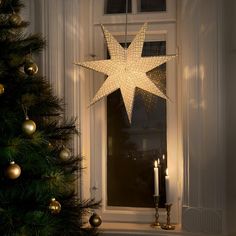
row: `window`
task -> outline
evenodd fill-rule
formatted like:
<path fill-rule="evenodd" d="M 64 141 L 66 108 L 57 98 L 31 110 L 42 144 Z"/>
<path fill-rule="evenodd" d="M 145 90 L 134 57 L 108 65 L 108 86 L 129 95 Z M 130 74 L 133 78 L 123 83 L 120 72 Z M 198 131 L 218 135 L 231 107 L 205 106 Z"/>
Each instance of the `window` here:
<path fill-rule="evenodd" d="M 164 208 L 165 200 L 165 182 L 166 158 L 162 158 L 167 151 L 166 142 L 166 101 L 147 92 L 136 89 L 136 96 L 133 111 L 133 119 L 131 125 L 129 123 L 122 98 L 119 90 L 113 93 L 107 97 L 107 200 L 108 206 L 137 207 L 153 207 L 153 200 L 152 196 L 154 192 L 153 162 L 158 159 L 161 161 L 159 184 L 160 188 L 160 206 Z M 155 41 L 153 42 L 145 42 L 144 44 L 142 56 L 166 55 L 166 41 Z M 149 74 L 154 83 L 162 83 L 161 87 L 164 91 L 166 78 L 166 67 L 165 64 L 152 70 Z M 122 171 L 116 167 L 122 165 Z"/>
<path fill-rule="evenodd" d="M 107 0 L 105 6 L 105 14 L 113 14 L 122 13 L 126 13 L 126 0 Z M 128 11 L 130 14 L 131 10 L 131 0 L 128 0 Z"/>
<path fill-rule="evenodd" d="M 165 193 L 164 174 L 167 163 L 170 177 L 171 199 L 173 204 L 172 219 L 178 223 L 178 198 L 177 157 L 177 138 L 176 99 L 175 61 L 171 61 L 155 70 L 148 72 L 148 76 L 155 82 L 156 74 L 161 78 L 160 82 L 164 90 L 166 81 L 167 93 L 172 102 L 168 102 L 139 90 L 135 99 L 133 119 L 131 130 L 127 124 L 127 117 L 123 106 L 123 102 L 119 91 L 115 92 L 91 107 L 90 129 L 91 177 L 90 181 L 92 192 L 98 200 L 102 199 L 102 207 L 99 213 L 105 221 L 115 221 L 151 223 L 154 217 L 153 210 L 153 160 L 161 158 L 163 168 L 160 179 L 161 189 L 161 207 L 164 207 L 165 199 Z M 128 15 L 128 30 L 127 41 L 131 42 L 144 22 L 148 21 L 148 30 L 146 34 L 143 56 L 167 54 L 175 54 L 176 50 L 175 37 L 175 1 L 166 0 L 166 12 L 147 12 L 138 13 L 138 1 L 132 0 L 131 14 Z M 92 35 L 93 35 L 92 53 L 96 55 L 96 60 L 107 58 L 107 47 L 100 25 L 102 23 L 119 42 L 124 42 L 125 14 L 104 14 L 107 2 L 103 0 L 94 0 L 94 9 Z M 91 72 L 90 97 L 91 100 L 104 81 L 104 75 L 96 72 Z M 154 108 L 142 105 L 144 99 L 150 99 L 155 103 L 149 103 L 149 105 L 155 104 Z M 160 212 L 160 219 L 165 220 L 165 209 Z M 136 192 L 131 189 L 138 183 L 139 187 Z M 161 154 L 165 154 L 167 158 L 163 162 Z M 152 114 L 147 110 L 152 108 Z M 161 113 L 160 117 L 157 113 Z"/>
<path fill-rule="evenodd" d="M 166 11 L 166 0 L 155 0 L 157 1 L 151 0 L 139 0 L 138 3 L 138 12 L 155 12 Z"/>
<path fill-rule="evenodd" d="M 128 22 L 132 23 L 143 22 L 169 22 L 176 23 L 176 0 L 128 0 Z M 94 9 L 94 14 L 93 21 L 94 25 L 115 23 L 116 24 L 122 24 L 125 22 L 125 18 L 126 0 L 92 0 Z"/>
<path fill-rule="evenodd" d="M 135 12 L 157 12 L 166 11 L 166 0 L 133 0 L 134 4 L 132 6 L 132 1 L 130 0 L 128 0 L 128 13 Z M 125 13 L 126 11 L 126 0 L 106 0 L 105 2 L 105 6 L 104 13 L 106 14 L 110 14 Z"/>

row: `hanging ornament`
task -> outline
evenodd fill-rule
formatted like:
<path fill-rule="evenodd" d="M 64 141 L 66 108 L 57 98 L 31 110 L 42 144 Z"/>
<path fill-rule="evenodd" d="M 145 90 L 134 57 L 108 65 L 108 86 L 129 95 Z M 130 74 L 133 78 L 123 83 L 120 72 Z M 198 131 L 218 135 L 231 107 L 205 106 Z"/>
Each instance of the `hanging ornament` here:
<path fill-rule="evenodd" d="M 37 64 L 30 60 L 26 62 L 24 66 L 24 72 L 28 75 L 33 75 L 37 73 L 38 72 L 38 68 Z"/>
<path fill-rule="evenodd" d="M 59 154 L 59 158 L 63 161 L 66 161 L 70 159 L 71 155 L 71 153 L 69 149 L 65 147 L 63 147 L 63 150 L 62 148 Z"/>
<path fill-rule="evenodd" d="M 93 213 L 89 220 L 90 225 L 93 227 L 99 227 L 101 225 L 102 221 L 99 215 L 95 213 Z"/>
<path fill-rule="evenodd" d="M 61 209 L 61 205 L 58 201 L 57 202 L 55 198 L 52 198 L 49 205 L 49 209 L 52 214 L 56 214 L 60 213 Z"/>
<path fill-rule="evenodd" d="M 3 94 L 5 89 L 3 84 L 0 84 L 0 95 L 2 95 Z"/>
<path fill-rule="evenodd" d="M 21 16 L 15 13 L 14 13 L 10 15 L 12 16 L 9 17 L 9 20 L 12 25 L 19 25 L 22 21 L 21 17 L 19 17 Z"/>
<path fill-rule="evenodd" d="M 36 130 L 36 125 L 34 121 L 29 119 L 28 117 L 25 118 L 27 119 L 23 122 L 22 127 L 23 132 L 28 135 L 32 135 Z"/>
<path fill-rule="evenodd" d="M 10 165 L 7 168 L 5 172 L 6 177 L 10 179 L 16 179 L 20 176 L 21 172 L 21 169 L 19 165 L 15 164 L 15 163 L 13 160 L 11 163 L 10 161 Z"/>
<path fill-rule="evenodd" d="M 164 56 L 142 57 L 142 52 L 147 26 L 146 22 L 131 43 L 128 48 L 123 48 L 113 36 L 102 26 L 103 31 L 106 39 L 111 59 L 107 60 L 92 61 L 86 62 L 79 62 L 75 64 L 97 71 L 102 73 L 108 75 L 106 80 L 96 94 L 92 101 L 92 105 L 104 97 L 119 89 L 120 89 L 124 102 L 127 113 L 130 123 L 131 123 L 135 91 L 136 87 L 147 91 L 153 94 L 161 97 L 167 99 L 166 95 L 149 79 L 146 73 L 156 67 L 161 65 L 175 57 L 174 55 Z"/>

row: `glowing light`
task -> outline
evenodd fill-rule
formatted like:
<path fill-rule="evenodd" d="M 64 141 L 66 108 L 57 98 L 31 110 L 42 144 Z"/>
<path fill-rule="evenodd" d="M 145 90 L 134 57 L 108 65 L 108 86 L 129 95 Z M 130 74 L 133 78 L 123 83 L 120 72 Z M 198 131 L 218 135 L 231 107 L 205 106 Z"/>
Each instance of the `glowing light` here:
<path fill-rule="evenodd" d="M 168 168 L 166 168 L 166 176 L 168 176 Z"/>
<path fill-rule="evenodd" d="M 154 163 L 154 167 L 157 168 L 158 163 L 157 162 L 155 159 Z"/>

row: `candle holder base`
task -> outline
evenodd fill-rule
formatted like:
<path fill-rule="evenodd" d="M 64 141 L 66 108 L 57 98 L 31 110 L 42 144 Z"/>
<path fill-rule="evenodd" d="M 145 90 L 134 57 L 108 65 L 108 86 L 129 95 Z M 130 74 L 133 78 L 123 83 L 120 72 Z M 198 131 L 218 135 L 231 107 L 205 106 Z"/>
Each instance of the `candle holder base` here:
<path fill-rule="evenodd" d="M 167 230 L 174 230 L 175 228 L 175 226 L 173 225 L 169 225 L 165 224 L 161 226 L 162 229 Z"/>
<path fill-rule="evenodd" d="M 155 212 L 155 220 L 151 225 L 151 227 L 156 228 L 161 228 L 161 225 L 159 221 L 159 212 L 158 214 L 159 206 L 159 202 L 160 196 L 158 195 L 154 195 L 153 198 L 154 198 Z"/>
<path fill-rule="evenodd" d="M 161 228 L 161 224 L 159 222 L 155 222 L 151 224 L 151 227 L 156 228 Z"/>
<path fill-rule="evenodd" d="M 167 221 L 165 225 L 164 223 L 161 227 L 162 229 L 167 230 L 174 230 L 175 228 L 175 226 L 173 225 L 171 225 L 170 220 L 170 216 L 171 208 L 172 204 L 171 203 L 167 204 L 166 202 L 165 206 L 166 206 L 167 217 Z"/>

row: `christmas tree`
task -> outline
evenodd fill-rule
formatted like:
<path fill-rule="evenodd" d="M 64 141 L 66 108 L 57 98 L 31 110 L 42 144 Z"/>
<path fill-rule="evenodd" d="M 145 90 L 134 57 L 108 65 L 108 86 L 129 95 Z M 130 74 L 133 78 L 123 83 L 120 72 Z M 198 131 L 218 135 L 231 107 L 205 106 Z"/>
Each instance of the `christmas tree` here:
<path fill-rule="evenodd" d="M 40 76 L 33 56 L 41 51 L 45 44 L 40 35 L 26 35 L 24 30 L 28 25 L 20 16 L 20 11 L 24 5 L 18 0 L 0 0 L 0 170 L 0 236 L 45 236 L 90 235 L 96 234 L 95 228 L 84 227 L 84 214 L 89 213 L 89 209 L 98 207 L 93 200 L 81 201 L 75 192 L 75 184 L 80 168 L 80 156 L 72 156 L 70 141 L 73 135 L 78 135 L 74 119 L 66 120 L 62 117 L 64 113 L 62 101 L 52 94 L 52 90 L 47 80 Z M 95 218 L 95 224 L 99 223 L 99 219 Z"/>

